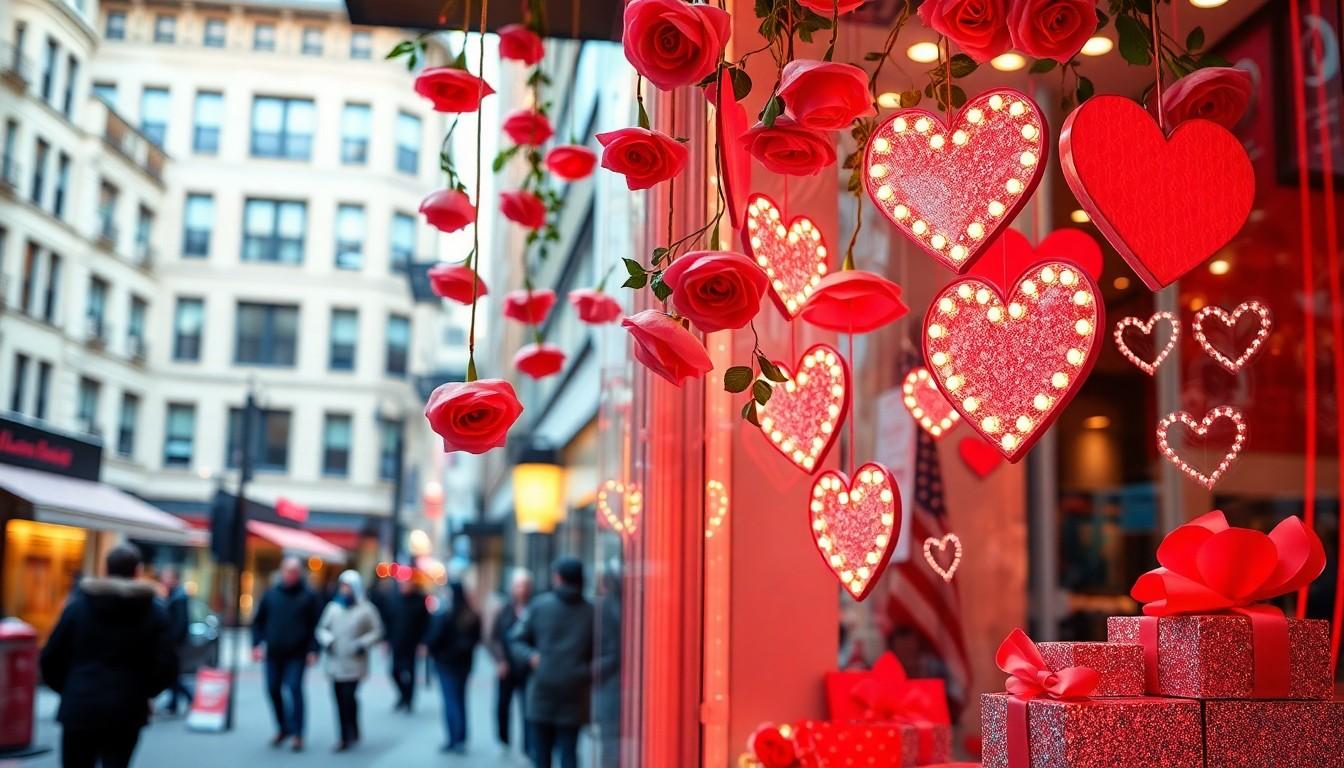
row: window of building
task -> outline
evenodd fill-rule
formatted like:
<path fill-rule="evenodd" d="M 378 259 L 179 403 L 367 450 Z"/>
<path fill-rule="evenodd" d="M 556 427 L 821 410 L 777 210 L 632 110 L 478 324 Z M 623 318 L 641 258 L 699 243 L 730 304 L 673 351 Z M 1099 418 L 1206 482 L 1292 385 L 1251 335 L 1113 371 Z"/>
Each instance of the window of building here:
<path fill-rule="evenodd" d="M 17 140 L 18 125 L 15 119 L 7 119 L 5 123 L 5 134 L 3 140 L 3 157 L 0 157 L 0 177 L 6 185 L 17 188 L 19 182 L 18 177 L 18 164 L 15 157 L 15 147 Z"/>
<path fill-rule="evenodd" d="M 101 386 L 99 382 L 87 377 L 81 377 L 78 386 L 76 420 L 80 429 L 88 434 L 98 435 L 101 431 L 98 425 L 98 403 L 100 395 Z"/>
<path fill-rule="evenodd" d="M 156 87 L 146 87 L 142 93 L 140 116 L 140 130 L 149 140 L 161 147 L 165 145 L 170 107 L 169 89 Z"/>
<path fill-rule="evenodd" d="M 92 87 L 93 95 L 101 101 L 115 109 L 117 104 L 117 87 L 116 83 L 104 82 L 95 82 Z"/>
<path fill-rule="evenodd" d="M 147 264 L 151 259 L 151 241 L 154 217 L 153 211 L 142 205 L 138 209 L 136 224 L 134 257 L 141 264 Z"/>
<path fill-rule="evenodd" d="M 105 325 L 108 282 L 97 276 L 90 277 L 86 306 L 87 334 L 89 338 L 98 339 L 105 339 Z"/>
<path fill-rule="evenodd" d="M 37 139 L 35 148 L 31 193 L 31 200 L 36 206 L 41 207 L 45 194 L 45 177 L 50 151 L 50 145 L 45 140 Z"/>
<path fill-rule="evenodd" d="M 200 91 L 196 94 L 194 108 L 193 151 L 200 154 L 215 155 L 219 150 L 220 135 L 224 109 L 223 93 L 214 91 Z"/>
<path fill-rule="evenodd" d="M 35 401 L 33 414 L 35 418 L 45 420 L 47 415 L 52 367 L 50 363 L 45 361 L 39 361 L 37 369 L 37 377 L 35 391 Z"/>
<path fill-rule="evenodd" d="M 186 467 L 191 466 L 194 446 L 195 422 L 195 406 L 190 404 L 168 403 L 165 421 L 164 452 L 163 463 L 165 467 Z"/>
<path fill-rule="evenodd" d="M 310 158 L 313 132 L 315 124 L 314 102 L 309 99 L 258 96 L 254 99 L 252 113 L 251 155 L 258 157 L 306 160 Z"/>
<path fill-rule="evenodd" d="M 117 453 L 124 457 L 131 457 L 134 453 L 136 429 L 139 418 L 140 397 L 126 391 L 123 395 L 118 425 L 117 446 Z"/>
<path fill-rule="evenodd" d="M 289 264 L 299 264 L 303 262 L 304 239 L 306 228 L 306 202 L 250 198 L 245 201 L 242 261 L 269 262 Z"/>
<path fill-rule="evenodd" d="M 214 203 L 212 195 L 201 193 L 188 193 L 184 206 L 183 255 L 190 257 L 208 257 L 214 221 Z"/>
<path fill-rule="evenodd" d="M 393 419 L 379 418 L 379 480 L 392 481 L 397 475 L 399 460 L 399 455 L 402 445 L 402 421 Z"/>
<path fill-rule="evenodd" d="M 301 51 L 302 55 L 317 56 L 323 55 L 323 28 L 310 26 L 303 29 L 301 43 Z"/>
<path fill-rule="evenodd" d="M 335 370 L 353 371 L 356 361 L 358 334 L 358 314 L 356 310 L 348 309 L 333 309 L 331 315 L 329 350 L 329 369 Z"/>
<path fill-rule="evenodd" d="M 207 18 L 205 21 L 203 35 L 203 43 L 204 47 L 223 48 L 226 44 L 226 23 L 224 19 L 218 18 Z"/>
<path fill-rule="evenodd" d="M 72 118 L 75 94 L 78 82 L 79 62 L 75 56 L 69 55 L 67 59 L 67 67 L 65 88 L 62 106 L 62 113 L 68 118 Z"/>
<path fill-rule="evenodd" d="M 247 456 L 253 469 L 258 471 L 285 472 L 288 464 L 288 445 L 290 430 L 291 415 L 289 411 L 265 409 L 254 409 Z M 243 455 L 244 408 L 230 408 L 228 423 L 228 439 L 226 449 L 228 468 L 237 468 L 242 462 Z"/>
<path fill-rule="evenodd" d="M 54 325 L 57 314 L 58 308 L 62 261 L 60 256 L 53 252 L 49 252 L 46 288 L 44 296 L 43 315 L 43 321 Z"/>
<path fill-rule="evenodd" d="M 118 239 L 118 233 L 115 223 L 120 191 L 113 185 L 104 179 L 100 184 L 98 215 L 99 236 L 105 243 L 114 247 Z"/>
<path fill-rule="evenodd" d="M 46 43 L 41 86 L 41 99 L 50 103 L 53 97 L 55 86 L 56 71 L 59 59 L 59 44 L 54 38 L 48 37 Z"/>
<path fill-rule="evenodd" d="M 9 410 L 16 413 L 23 413 L 26 398 L 26 388 L 28 376 L 29 358 L 22 354 L 15 354 L 14 369 Z"/>
<path fill-rule="evenodd" d="M 59 218 L 63 218 L 68 192 L 70 177 L 70 167 L 71 163 L 70 156 L 64 152 L 59 152 L 57 163 L 57 172 L 52 207 L 53 214 Z"/>
<path fill-rule="evenodd" d="M 363 164 L 367 162 L 369 139 L 371 128 L 371 109 L 369 104 L 349 103 L 344 106 L 342 114 L 342 130 L 341 161 L 345 164 Z"/>
<path fill-rule="evenodd" d="M 372 34 L 368 31 L 354 31 L 351 36 L 350 49 L 350 55 L 352 59 L 370 59 L 372 55 Z"/>
<path fill-rule="evenodd" d="M 175 42 L 176 18 L 174 15 L 166 14 L 160 14 L 155 17 L 153 40 L 157 43 L 170 44 Z"/>
<path fill-rule="evenodd" d="M 362 205 L 352 204 L 340 204 L 337 209 L 335 239 L 335 264 L 338 269 L 357 270 L 362 267 L 363 245 L 366 234 L 365 210 Z"/>
<path fill-rule="evenodd" d="M 27 242 L 22 265 L 22 273 L 20 289 L 20 306 L 22 311 L 30 315 L 35 314 L 35 304 L 38 275 L 38 262 L 40 255 L 40 250 L 38 245 L 31 240 Z"/>
<path fill-rule="evenodd" d="M 352 420 L 350 414 L 328 413 L 325 417 L 323 440 L 323 452 L 322 473 L 327 476 L 344 477 L 348 474 L 349 460 L 352 437 Z"/>
<path fill-rule="evenodd" d="M 416 221 L 411 215 L 399 212 L 395 212 L 393 216 L 391 227 L 390 260 L 390 271 L 395 272 L 404 272 L 408 267 L 414 256 L 416 237 Z"/>
<path fill-rule="evenodd" d="M 104 36 L 108 40 L 124 40 L 126 35 L 126 25 L 127 17 L 125 11 L 110 11 L 106 14 Z"/>
<path fill-rule="evenodd" d="M 407 366 L 410 342 L 410 321 L 408 317 L 400 315 L 389 315 L 386 329 L 385 372 L 391 375 L 404 376 L 407 372 Z"/>
<path fill-rule="evenodd" d="M 174 324 L 173 360 L 186 362 L 199 361 L 201 354 L 203 337 L 204 309 L 203 299 L 199 298 L 179 297 L 175 306 Z"/>
<path fill-rule="evenodd" d="M 276 29 L 274 23 L 257 23 L 254 28 L 254 34 L 253 49 L 257 51 L 274 51 L 276 47 Z"/>
<path fill-rule="evenodd" d="M 419 167 L 419 149 L 421 141 L 421 121 L 417 116 L 404 112 L 398 112 L 395 134 L 396 138 L 396 167 L 398 171 L 414 175 L 418 173 Z"/>
<path fill-rule="evenodd" d="M 127 331 L 128 353 L 135 358 L 144 358 L 146 351 L 145 341 L 147 306 L 147 302 L 139 296 L 132 296 L 129 309 Z"/>
<path fill-rule="evenodd" d="M 280 305 L 240 302 L 237 308 L 235 351 L 235 363 L 292 367 L 296 359 L 298 323 L 298 306 Z"/>

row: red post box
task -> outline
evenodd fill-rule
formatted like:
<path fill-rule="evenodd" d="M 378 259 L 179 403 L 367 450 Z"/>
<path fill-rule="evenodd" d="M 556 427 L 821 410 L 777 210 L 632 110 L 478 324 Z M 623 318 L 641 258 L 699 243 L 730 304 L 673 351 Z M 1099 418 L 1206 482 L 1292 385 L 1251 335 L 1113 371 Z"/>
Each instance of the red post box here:
<path fill-rule="evenodd" d="M 35 693 L 38 675 L 37 632 L 33 627 L 18 619 L 6 618 L 0 621 L 0 752 L 24 749 L 32 743 L 34 727 Z"/>

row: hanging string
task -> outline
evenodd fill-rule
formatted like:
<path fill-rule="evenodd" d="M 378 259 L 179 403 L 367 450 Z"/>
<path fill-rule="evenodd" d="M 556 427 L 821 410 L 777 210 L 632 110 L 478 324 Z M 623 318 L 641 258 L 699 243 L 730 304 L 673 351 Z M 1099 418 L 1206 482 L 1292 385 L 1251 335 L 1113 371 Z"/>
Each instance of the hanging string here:
<path fill-rule="evenodd" d="M 952 79 L 950 63 L 951 56 L 950 51 L 950 41 L 944 35 L 940 40 L 941 49 L 940 51 L 944 67 L 945 89 L 945 117 L 949 128 L 952 122 L 951 114 L 952 112 Z"/>
<path fill-rule="evenodd" d="M 855 464 L 855 454 L 856 448 L 855 429 L 858 407 L 858 400 L 855 395 L 857 388 L 851 382 L 851 400 L 848 424 L 848 474 L 852 480 Z M 849 331 L 847 335 L 847 357 L 852 377 L 857 368 L 854 362 L 854 334 L 851 320 Z"/>
<path fill-rule="evenodd" d="M 478 273 L 478 267 L 480 259 L 480 243 L 479 222 L 481 205 L 483 126 L 482 116 L 478 105 L 476 116 L 476 148 L 474 189 L 473 244 L 468 266 L 472 274 L 472 297 L 468 339 L 468 349 L 469 353 L 467 381 L 475 381 L 477 374 L 474 357 L 477 307 L 481 285 Z M 478 41 L 478 78 L 484 74 L 484 37 L 487 20 L 489 0 L 482 0 Z M 469 34 L 469 21 L 464 20 L 463 36 L 463 52 L 465 52 Z M 471 0 L 467 0 L 469 10 Z"/>
<path fill-rule="evenodd" d="M 674 241 L 675 183 L 675 176 L 668 180 L 667 244 L 670 249 Z M 670 104 L 670 126 L 675 136 L 677 129 L 677 90 L 673 89 L 669 94 Z M 675 252 L 669 251 L 668 256 L 669 262 L 675 257 Z"/>
<path fill-rule="evenodd" d="M 1162 101 L 1162 69 L 1161 56 L 1160 25 L 1157 7 L 1155 2 L 1150 11 L 1150 24 L 1153 37 L 1153 58 L 1155 73 L 1155 96 L 1157 107 L 1157 118 L 1159 127 L 1165 135 L 1165 119 Z"/>

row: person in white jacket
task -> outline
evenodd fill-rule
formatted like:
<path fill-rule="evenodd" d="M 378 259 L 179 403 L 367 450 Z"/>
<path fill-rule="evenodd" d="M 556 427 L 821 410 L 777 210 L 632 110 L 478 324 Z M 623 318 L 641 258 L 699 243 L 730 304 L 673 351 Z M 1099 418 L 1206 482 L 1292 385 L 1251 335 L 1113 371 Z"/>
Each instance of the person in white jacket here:
<path fill-rule="evenodd" d="M 376 608 L 364 597 L 361 578 L 356 571 L 348 570 L 340 574 L 338 592 L 322 613 L 316 632 L 316 640 L 324 655 L 324 669 L 332 680 L 340 730 L 340 741 L 335 750 L 339 752 L 346 751 L 359 741 L 358 710 L 356 694 L 358 684 L 368 673 L 370 649 L 383 638 L 383 627 Z"/>

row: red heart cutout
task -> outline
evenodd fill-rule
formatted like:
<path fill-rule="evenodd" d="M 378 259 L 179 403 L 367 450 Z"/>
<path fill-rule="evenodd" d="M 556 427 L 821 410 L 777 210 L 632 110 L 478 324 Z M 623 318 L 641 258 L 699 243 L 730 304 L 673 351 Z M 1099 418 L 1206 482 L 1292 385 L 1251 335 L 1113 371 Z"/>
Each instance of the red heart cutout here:
<path fill-rule="evenodd" d="M 1001 88 L 986 92 L 968 101 L 947 126 L 940 115 L 918 108 L 898 110 L 876 127 L 867 145 L 864 164 L 866 190 L 878 209 L 904 234 L 944 266 L 961 273 L 990 245 L 1022 208 L 1041 178 L 1048 154 L 1048 131 L 1044 117 L 1032 100 L 1016 90 Z"/>
<path fill-rule="evenodd" d="M 1233 134 L 1218 124 L 1202 119 L 1186 120 L 1165 136 L 1150 113 L 1129 98 L 1107 95 L 1088 99 L 1068 116 L 1060 137 L 1061 165 L 1067 184 L 1100 231 L 1150 289 L 1155 291 L 1168 285 L 1212 255 L 1235 236 L 1249 215 L 1254 195 L 1254 173 L 1246 151 Z"/>
<path fill-rule="evenodd" d="M 979 477 L 983 479 L 996 469 L 1002 463 L 1003 458 L 993 446 L 978 437 L 969 436 L 962 439 L 958 444 L 958 452 L 964 464 Z"/>
<path fill-rule="evenodd" d="M 797 467 L 810 474 L 823 462 L 840 431 L 849 403 L 849 372 L 846 361 L 830 345 L 818 344 L 805 351 L 792 371 L 785 365 L 778 366 L 789 379 L 776 387 L 768 402 L 756 408 L 762 431 L 771 445 Z"/>
<path fill-rule="evenodd" d="M 770 298 L 786 319 L 791 320 L 811 296 L 829 269 L 828 263 L 829 253 L 821 232 L 808 217 L 800 216 L 785 224 L 780 210 L 771 198 L 762 194 L 753 194 L 746 210 L 746 221 L 741 233 L 744 250 L 767 274 Z"/>
<path fill-rule="evenodd" d="M 856 600 L 862 601 L 875 585 L 886 566 L 899 535 L 901 524 L 901 502 L 896 480 L 887 468 L 874 461 L 859 467 L 853 485 L 845 474 L 834 470 L 823 472 L 813 484 L 809 518 L 814 543 L 826 566 L 835 574 L 846 591 Z"/>
<path fill-rule="evenodd" d="M 1100 280 L 1103 268 L 1102 252 L 1096 240 L 1084 231 L 1071 228 L 1055 229 L 1033 248 L 1025 235 L 1015 229 L 1007 228 L 993 245 L 985 250 L 980 258 L 967 270 L 967 274 L 980 276 L 1004 290 L 1010 286 L 1012 279 L 1026 271 L 1028 267 L 1045 260 L 1062 260 L 1074 262 L 1096 281 Z"/>
<path fill-rule="evenodd" d="M 935 439 L 954 426 L 960 419 L 960 415 L 951 405 L 938 389 L 927 368 L 921 366 L 911 370 L 905 379 L 903 385 L 903 402 L 917 423 Z"/>
<path fill-rule="evenodd" d="M 973 428 L 994 445 L 1011 463 L 1020 458 L 1054 421 L 1090 371 L 1100 347 L 1100 328 L 1103 321 L 1100 293 L 1090 276 L 1071 262 L 1058 260 L 1039 263 L 1020 276 L 1006 301 L 994 284 L 972 275 L 947 285 L 934 299 L 924 321 L 924 353 L 940 389 Z"/>

